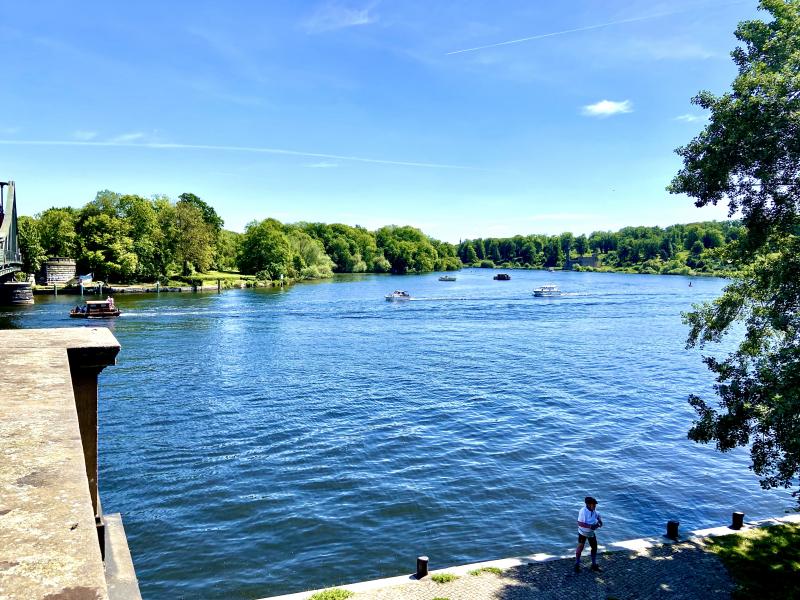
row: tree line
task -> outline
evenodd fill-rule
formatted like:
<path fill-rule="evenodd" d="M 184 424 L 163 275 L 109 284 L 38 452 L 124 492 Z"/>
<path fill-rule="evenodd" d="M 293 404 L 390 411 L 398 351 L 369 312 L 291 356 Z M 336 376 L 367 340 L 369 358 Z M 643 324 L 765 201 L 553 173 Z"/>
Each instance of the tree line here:
<path fill-rule="evenodd" d="M 721 274 L 736 268 L 723 257 L 722 250 L 728 244 L 743 237 L 747 230 L 737 221 L 711 221 L 684 225 L 680 224 L 667 227 L 626 227 L 616 231 L 597 231 L 587 235 L 575 236 L 569 232 L 554 236 L 540 235 L 516 236 L 508 238 L 488 238 L 462 241 L 456 249 L 459 257 L 465 265 L 538 268 L 559 268 L 565 266 L 568 257 L 571 261 L 590 254 L 598 256 L 600 268 L 648 273 L 677 274 L 688 274 L 696 272 Z"/>
<path fill-rule="evenodd" d="M 192 193 L 183 193 L 175 202 L 164 196 L 147 198 L 104 190 L 82 208 L 51 208 L 33 217 L 19 216 L 19 235 L 26 273 L 36 273 L 48 257 L 61 256 L 76 259 L 80 273 L 92 272 L 97 279 L 121 283 L 162 281 L 212 271 L 236 271 L 265 280 L 327 278 L 336 273 L 418 273 L 459 269 L 465 266 L 516 268 L 560 268 L 579 257 L 594 254 L 600 258 L 600 268 L 648 273 L 688 274 L 694 272 L 723 273 L 735 267 L 723 259 L 723 248 L 745 236 L 747 230 L 737 221 L 707 222 L 665 227 L 626 227 L 617 231 L 600 231 L 587 235 L 533 235 L 465 240 L 456 245 L 434 239 L 414 227 L 390 225 L 373 232 L 359 226 L 305 222 L 286 224 L 270 218 L 249 223 L 242 234 L 224 229 L 224 222 L 211 205 Z"/>
<path fill-rule="evenodd" d="M 80 273 L 93 273 L 95 278 L 120 283 L 164 281 L 176 276 L 186 277 L 211 271 L 236 271 L 265 280 L 285 278 L 292 280 L 325 278 L 337 273 L 371 272 L 404 274 L 457 269 L 461 267 L 454 245 L 436 240 L 409 226 L 387 226 L 375 231 L 342 224 L 305 223 L 284 224 L 274 219 L 250 222 L 242 234 L 224 229 L 224 222 L 212 206 L 194 194 L 184 192 L 175 202 L 164 196 L 147 198 L 104 190 L 82 208 L 51 208 L 33 217 L 19 216 L 19 241 L 24 260 L 23 271 L 36 274 L 48 257 L 59 256 L 75 259 Z"/>
<path fill-rule="evenodd" d="M 242 234 L 227 230 L 213 207 L 192 193 L 184 193 L 174 202 L 162 195 L 150 199 L 135 195 L 124 195 L 105 190 L 82 208 L 51 208 L 33 217 L 19 217 L 19 236 L 27 273 L 35 273 L 49 256 L 63 256 L 75 259 L 81 272 L 93 272 L 98 279 L 120 282 L 154 281 L 216 270 L 237 271 L 264 279 L 316 279 L 330 277 L 334 273 L 416 273 L 459 269 L 463 266 L 518 268 L 562 268 L 568 260 L 589 254 L 598 254 L 602 268 L 651 273 L 725 272 L 733 267 L 723 260 L 722 248 L 746 235 L 746 229 L 737 221 L 707 222 L 665 227 L 632 227 L 577 236 L 567 232 L 557 236 L 535 235 L 465 240 L 456 245 L 434 239 L 410 226 L 386 226 L 374 231 L 342 224 L 304 223 L 284 224 L 274 219 L 250 222 Z"/>

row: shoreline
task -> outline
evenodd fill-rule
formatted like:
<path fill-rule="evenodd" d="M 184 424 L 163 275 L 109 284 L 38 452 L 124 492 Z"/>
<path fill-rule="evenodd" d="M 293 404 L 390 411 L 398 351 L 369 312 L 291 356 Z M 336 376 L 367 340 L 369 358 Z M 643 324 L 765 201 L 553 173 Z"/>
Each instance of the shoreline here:
<path fill-rule="evenodd" d="M 440 589 L 438 584 L 432 582 L 431 575 L 453 575 L 464 580 L 471 579 L 470 572 L 494 570 L 501 571 L 533 567 L 550 563 L 563 563 L 561 571 L 571 573 L 575 554 L 554 555 L 545 553 L 533 553 L 525 556 L 479 562 L 429 570 L 427 576 L 418 579 L 414 573 L 372 580 L 355 582 L 299 592 L 261 598 L 260 600 L 310 600 L 312 596 L 334 588 L 348 591 L 360 598 L 391 598 L 398 600 L 432 597 L 432 590 Z M 745 522 L 740 530 L 726 525 L 690 531 L 687 536 L 671 539 L 664 536 L 650 537 L 600 544 L 599 548 L 603 556 L 601 561 L 608 561 L 611 556 L 641 556 L 661 548 L 676 547 L 687 544 L 703 546 L 706 539 L 734 534 L 740 534 L 753 529 L 783 524 L 800 524 L 800 515 L 792 514 L 779 517 Z M 493 596 L 472 595 L 476 598 Z M 434 593 L 438 598 L 443 594 Z"/>
<path fill-rule="evenodd" d="M 194 293 L 220 291 L 231 289 L 288 287 L 300 283 L 320 282 L 334 278 L 323 278 L 321 279 L 295 280 L 286 279 L 282 281 L 265 282 L 249 280 L 235 280 L 235 284 L 227 280 L 218 280 L 216 284 L 208 285 L 199 285 L 161 286 L 154 283 L 130 284 L 111 284 L 102 286 L 102 291 L 95 285 L 84 287 L 83 291 L 77 286 L 37 285 L 32 286 L 33 295 L 55 295 L 62 294 L 75 295 L 129 294 L 162 293 Z M 492 271 L 541 271 L 555 273 L 610 273 L 630 275 L 647 275 L 697 277 L 713 277 L 728 279 L 732 277 L 734 273 L 716 273 L 696 272 L 687 274 L 683 273 L 645 273 L 624 269 L 603 268 L 595 269 L 556 269 L 552 271 L 548 269 L 518 266 L 512 267 L 484 267 L 467 265 L 458 270 L 469 269 Z M 389 273 L 378 273 L 360 272 L 358 273 L 335 273 L 334 277 L 352 275 L 398 275 Z M 431 271 L 422 273 L 407 273 L 402 275 L 425 275 L 441 273 L 455 273 L 459 271 Z M 58 290 L 54 294 L 54 287 Z"/>

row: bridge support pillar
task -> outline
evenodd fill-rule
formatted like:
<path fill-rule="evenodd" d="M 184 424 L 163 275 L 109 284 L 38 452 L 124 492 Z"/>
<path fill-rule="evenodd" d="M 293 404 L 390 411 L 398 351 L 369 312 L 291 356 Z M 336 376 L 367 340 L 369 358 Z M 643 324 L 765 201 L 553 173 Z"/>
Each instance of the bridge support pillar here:
<path fill-rule="evenodd" d="M 0 305 L 22 305 L 33 304 L 34 301 L 31 284 L 28 282 L 7 281 L 9 282 L 0 283 Z"/>

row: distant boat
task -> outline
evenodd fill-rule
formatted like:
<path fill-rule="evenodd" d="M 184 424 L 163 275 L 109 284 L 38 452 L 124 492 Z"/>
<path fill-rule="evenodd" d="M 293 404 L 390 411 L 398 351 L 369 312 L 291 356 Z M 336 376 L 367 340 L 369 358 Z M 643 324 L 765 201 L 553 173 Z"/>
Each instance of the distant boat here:
<path fill-rule="evenodd" d="M 562 292 L 558 286 L 554 284 L 546 284 L 534 289 L 532 294 L 537 297 L 550 297 L 561 296 Z"/>
<path fill-rule="evenodd" d="M 86 301 L 84 307 L 77 306 L 70 311 L 69 316 L 72 318 L 84 318 L 91 319 L 112 318 L 120 316 L 121 312 L 115 304 L 113 298 L 109 297 L 105 300 L 95 301 Z"/>
<path fill-rule="evenodd" d="M 78 281 L 79 285 L 83 285 L 85 286 L 92 283 L 93 281 L 93 273 L 90 273 L 86 275 L 79 275 L 78 277 Z"/>
<path fill-rule="evenodd" d="M 456 281 L 457 278 L 455 276 L 447 275 L 443 275 L 438 278 L 439 281 L 451 282 Z"/>
<path fill-rule="evenodd" d="M 555 271 L 554 267 L 549 267 L 548 270 L 549 272 L 553 272 Z"/>
<path fill-rule="evenodd" d="M 511 279 L 511 275 L 503 273 L 499 273 L 493 277 L 494 280 L 503 281 L 507 281 Z"/>
<path fill-rule="evenodd" d="M 411 296 L 408 292 L 400 290 L 396 290 L 390 294 L 386 295 L 385 298 L 388 301 L 404 301 L 411 300 Z"/>

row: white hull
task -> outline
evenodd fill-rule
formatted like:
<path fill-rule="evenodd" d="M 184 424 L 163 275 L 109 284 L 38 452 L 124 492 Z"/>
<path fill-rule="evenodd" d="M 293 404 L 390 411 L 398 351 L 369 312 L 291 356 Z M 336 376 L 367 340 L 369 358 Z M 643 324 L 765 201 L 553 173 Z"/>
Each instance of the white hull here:
<path fill-rule="evenodd" d="M 557 297 L 562 295 L 562 292 L 558 286 L 553 284 L 547 284 L 549 285 L 544 285 L 533 290 L 533 295 L 537 297 Z"/>

